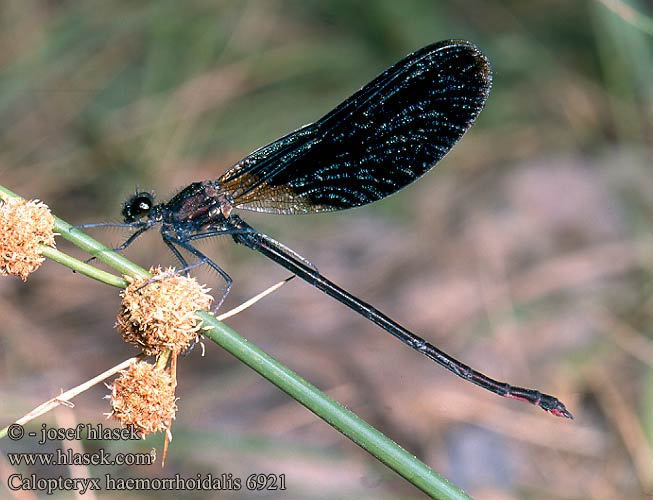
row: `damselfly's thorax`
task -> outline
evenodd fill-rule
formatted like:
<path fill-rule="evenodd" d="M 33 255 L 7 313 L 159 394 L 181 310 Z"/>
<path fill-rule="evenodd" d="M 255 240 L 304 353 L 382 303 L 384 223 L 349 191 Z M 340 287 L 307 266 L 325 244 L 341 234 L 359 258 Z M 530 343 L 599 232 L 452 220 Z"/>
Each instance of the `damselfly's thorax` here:
<path fill-rule="evenodd" d="M 165 204 L 165 208 L 168 213 L 164 215 L 164 222 L 168 222 L 174 225 L 190 225 L 197 228 L 220 221 L 228 217 L 231 211 L 231 205 L 225 195 L 217 187 L 217 183 L 207 180 L 191 184 L 175 195 L 170 201 Z"/>

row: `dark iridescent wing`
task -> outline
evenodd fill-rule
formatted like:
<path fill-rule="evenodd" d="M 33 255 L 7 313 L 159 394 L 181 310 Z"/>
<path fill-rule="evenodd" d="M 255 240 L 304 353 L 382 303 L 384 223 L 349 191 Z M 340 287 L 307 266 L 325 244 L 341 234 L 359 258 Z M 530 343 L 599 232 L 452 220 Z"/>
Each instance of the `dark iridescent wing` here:
<path fill-rule="evenodd" d="M 446 41 L 428 46 L 411 54 L 388 69 L 321 119 L 255 151 L 235 165 L 218 180 L 216 188 L 230 196 L 234 207 L 273 213 L 302 213 L 338 210 L 367 204 L 390 195 L 417 179 L 435 165 L 453 146 L 471 125 L 485 104 L 491 85 L 491 72 L 487 58 L 472 44 L 465 41 Z"/>

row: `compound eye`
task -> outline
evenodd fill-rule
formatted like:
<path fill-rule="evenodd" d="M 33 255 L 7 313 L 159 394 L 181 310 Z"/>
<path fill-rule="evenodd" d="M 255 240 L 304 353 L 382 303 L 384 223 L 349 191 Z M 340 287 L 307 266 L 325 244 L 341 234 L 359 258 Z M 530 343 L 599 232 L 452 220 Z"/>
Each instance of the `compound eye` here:
<path fill-rule="evenodd" d="M 132 196 L 123 206 L 122 212 L 123 218 L 126 223 L 131 223 L 139 220 L 148 215 L 154 204 L 154 197 L 152 193 L 146 192 L 139 192 Z"/>

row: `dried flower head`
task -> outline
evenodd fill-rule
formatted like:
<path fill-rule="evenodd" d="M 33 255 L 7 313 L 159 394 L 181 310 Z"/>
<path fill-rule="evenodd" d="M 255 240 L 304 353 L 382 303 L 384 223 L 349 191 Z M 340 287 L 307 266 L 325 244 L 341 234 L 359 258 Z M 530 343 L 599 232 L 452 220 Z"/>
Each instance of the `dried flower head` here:
<path fill-rule="evenodd" d="M 195 315 L 196 310 L 209 309 L 213 297 L 207 294 L 209 290 L 192 278 L 175 274 L 172 268 L 163 271 L 159 268 L 151 269 L 152 278 L 127 278 L 131 283 L 122 293 L 122 307 L 117 319 L 116 326 L 125 341 L 132 343 L 141 348 L 147 355 L 158 355 L 165 349 L 169 349 L 174 353 L 179 353 L 185 350 L 196 337 L 201 326 Z"/>
<path fill-rule="evenodd" d="M 54 219 L 46 205 L 37 200 L 29 201 L 18 198 L 10 197 L 5 199 L 0 199 L 0 275 L 15 275 L 26 281 L 27 277 L 40 266 L 45 259 L 39 252 L 39 244 L 55 246 L 53 229 Z"/>
<path fill-rule="evenodd" d="M 143 437 L 150 433 L 167 430 L 177 411 L 174 380 L 170 373 L 144 361 L 140 361 L 131 364 L 128 369 L 120 372 L 120 376 L 109 386 L 111 390 L 111 403 L 112 411 L 109 416 L 119 420 L 122 426 L 133 425 Z"/>

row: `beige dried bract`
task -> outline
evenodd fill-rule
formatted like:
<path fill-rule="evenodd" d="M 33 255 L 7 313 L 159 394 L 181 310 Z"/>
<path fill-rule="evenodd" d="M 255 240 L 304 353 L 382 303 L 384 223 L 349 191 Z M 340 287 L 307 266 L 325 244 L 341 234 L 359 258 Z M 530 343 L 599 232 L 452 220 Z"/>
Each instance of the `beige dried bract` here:
<path fill-rule="evenodd" d="M 173 269 L 162 270 L 157 268 L 151 270 L 153 278 L 127 278 L 131 283 L 122 293 L 122 307 L 117 319 L 116 327 L 121 333 L 125 341 L 132 343 L 141 348 L 147 355 L 157 355 L 168 348 L 174 353 L 179 353 L 185 350 L 196 337 L 201 327 L 195 315 L 196 311 L 210 308 L 212 297 L 207 293 L 209 290 L 192 278 L 175 274 Z"/>
<path fill-rule="evenodd" d="M 122 426 L 133 425 L 143 437 L 148 434 L 168 429 L 171 422 L 174 418 L 177 410 L 175 394 L 175 383 L 170 373 L 146 362 L 142 361 L 133 363 L 127 370 L 122 371 L 120 375 L 110 386 L 112 411 L 110 416 L 120 421 Z"/>
<path fill-rule="evenodd" d="M 54 219 L 48 207 L 38 200 L 29 201 L 18 198 L 7 198 L 0 201 L 0 275 L 15 275 L 26 281 L 27 277 L 42 264 L 45 259 L 39 252 L 39 244 L 55 246 L 53 229 Z"/>

